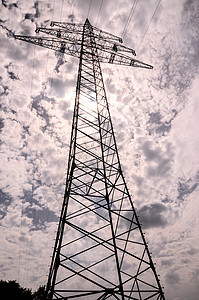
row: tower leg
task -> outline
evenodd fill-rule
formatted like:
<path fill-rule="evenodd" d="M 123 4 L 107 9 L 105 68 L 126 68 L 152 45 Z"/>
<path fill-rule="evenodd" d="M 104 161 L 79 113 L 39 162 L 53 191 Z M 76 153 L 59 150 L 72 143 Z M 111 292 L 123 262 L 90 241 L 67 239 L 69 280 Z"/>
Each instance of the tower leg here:
<path fill-rule="evenodd" d="M 164 300 L 164 296 L 135 210 L 123 176 L 104 86 L 93 28 L 87 19 L 83 29 L 82 41 L 73 121 L 65 193 L 49 275 L 47 289 L 50 299 L 141 299 L 159 299 Z"/>

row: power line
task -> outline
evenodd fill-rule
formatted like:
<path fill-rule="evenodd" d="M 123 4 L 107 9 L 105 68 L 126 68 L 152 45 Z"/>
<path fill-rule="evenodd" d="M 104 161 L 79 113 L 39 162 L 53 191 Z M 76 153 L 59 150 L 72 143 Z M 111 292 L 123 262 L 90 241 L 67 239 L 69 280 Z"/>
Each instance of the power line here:
<path fill-rule="evenodd" d="M 92 0 L 90 0 L 88 11 L 87 15 L 87 19 L 89 16 L 90 10 L 92 2 Z"/>
<path fill-rule="evenodd" d="M 55 4 L 55 0 L 54 0 L 52 14 L 52 22 L 54 18 Z"/>
<path fill-rule="evenodd" d="M 130 12 L 125 25 L 122 33 L 122 37 L 123 39 L 126 34 L 127 30 L 127 29 L 129 25 L 130 22 L 135 10 L 136 6 L 138 2 L 138 0 L 134 0 L 134 3 L 133 4 Z"/>
<path fill-rule="evenodd" d="M 62 0 L 62 4 L 60 16 L 60 21 L 61 23 L 63 9 L 64 0 Z"/>
<path fill-rule="evenodd" d="M 149 23 L 145 31 L 138 47 L 137 52 L 137 54 L 141 45 L 148 30 L 150 25 L 151 24 L 156 13 L 158 9 L 159 5 L 161 1 L 162 0 L 159 0 L 159 2 L 157 4 L 153 14 Z"/>
<path fill-rule="evenodd" d="M 99 16 L 100 15 L 103 3 L 103 0 L 101 2 L 101 4 L 99 10 L 97 19 L 96 24 L 97 27 Z"/>
<path fill-rule="evenodd" d="M 24 285 L 28 285 L 26 284 L 30 281 L 29 274 L 29 269 L 32 253 L 32 249 L 33 245 L 32 244 L 33 234 L 31 230 L 31 225 L 29 234 L 30 238 L 29 239 L 27 238 L 26 246 L 26 250 L 25 250 L 23 263 L 22 265 L 21 252 L 21 240 L 20 238 L 19 255 L 19 262 L 18 279 L 19 282 L 21 267 L 23 267 L 23 277 L 21 274 L 21 280 L 23 280 Z M 34 54 L 32 64 L 32 72 L 30 90 L 30 97 L 32 94 L 33 85 L 35 66 L 35 44 L 34 46 Z M 32 198 L 30 204 L 31 210 L 33 210 L 33 217 L 32 219 L 34 224 L 36 220 L 36 209 L 32 207 L 32 200 L 33 202 Z M 22 227 L 22 220 L 24 212 L 23 207 L 23 202 L 22 204 L 21 223 L 20 235 L 21 237 Z M 45 78 L 47 73 L 47 68 L 49 56 L 49 48 L 48 50 L 46 62 Z M 64 0 L 62 0 L 62 5 L 60 13 L 60 22 L 62 18 Z M 57 0 L 54 0 L 53 4 L 52 17 L 52 21 L 54 17 L 55 7 L 55 1 Z M 52 87 L 52 80 L 51 82 L 51 89 Z M 52 79 L 53 81 L 53 76 Z"/>

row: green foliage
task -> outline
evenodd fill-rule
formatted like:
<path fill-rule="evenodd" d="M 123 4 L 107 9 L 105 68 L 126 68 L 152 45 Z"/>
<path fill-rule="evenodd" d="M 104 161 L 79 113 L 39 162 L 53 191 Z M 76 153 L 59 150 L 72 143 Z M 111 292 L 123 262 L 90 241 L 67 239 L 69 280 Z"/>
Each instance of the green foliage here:
<path fill-rule="evenodd" d="M 37 291 L 33 294 L 33 300 L 47 300 L 45 289 L 45 286 L 40 286 Z"/>
<path fill-rule="evenodd" d="M 8 282 L 1 280 L 0 283 L 0 290 L 1 300 L 32 300 L 32 294 L 31 290 L 23 288 L 15 281 L 8 281 Z"/>
<path fill-rule="evenodd" d="M 15 281 L 6 281 L 0 280 L 0 299 L 3 300 L 48 300 L 45 293 L 45 286 L 40 286 L 36 292 L 32 293 L 33 292 L 29 289 L 23 288 Z"/>

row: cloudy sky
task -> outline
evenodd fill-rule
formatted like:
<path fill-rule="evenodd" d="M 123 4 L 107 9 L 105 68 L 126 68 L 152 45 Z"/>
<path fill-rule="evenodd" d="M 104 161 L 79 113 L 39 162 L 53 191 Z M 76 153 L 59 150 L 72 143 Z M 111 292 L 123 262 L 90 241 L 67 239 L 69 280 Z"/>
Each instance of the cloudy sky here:
<path fill-rule="evenodd" d="M 199 78 L 199 0 L 134 0 L 50 0 L 46 1 L 2 0 L 0 7 L 0 95 L 1 99 L 0 124 L 1 136 L 0 169 L 0 278 L 6 280 L 17 280 L 22 286 L 37 289 L 39 285 L 46 284 L 53 244 L 63 197 L 73 107 L 74 103 L 78 63 L 77 59 L 13 39 L 13 34 L 34 35 L 37 26 L 49 27 L 51 20 L 58 21 L 84 23 L 87 17 L 94 26 L 122 37 L 125 45 L 134 49 L 137 53 L 137 58 L 154 66 L 153 70 L 142 69 L 120 66 L 102 65 L 105 84 L 121 160 L 127 184 L 140 217 L 165 294 L 168 300 L 198 300 L 199 264 L 199 242 L 198 238 L 199 224 L 199 152 L 199 98 L 198 94 Z"/>

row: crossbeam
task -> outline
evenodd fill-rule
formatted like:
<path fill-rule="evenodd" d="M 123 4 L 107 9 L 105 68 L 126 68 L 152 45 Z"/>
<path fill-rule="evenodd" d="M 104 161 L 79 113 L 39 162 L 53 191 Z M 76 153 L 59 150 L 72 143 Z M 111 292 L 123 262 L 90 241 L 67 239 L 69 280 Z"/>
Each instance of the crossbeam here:
<path fill-rule="evenodd" d="M 83 24 L 75 24 L 60 22 L 52 22 L 50 26 L 54 28 L 47 28 L 39 27 L 35 30 L 37 34 L 42 33 L 49 35 L 50 36 L 31 36 L 15 35 L 16 39 L 24 41 L 46 48 L 79 58 L 80 57 L 81 47 L 83 28 Z M 128 66 L 150 69 L 154 68 L 150 65 L 134 58 L 136 55 L 135 50 L 125 46 L 122 43 L 122 39 L 114 35 L 110 34 L 95 27 L 91 25 L 88 19 L 86 21 L 92 28 L 93 36 L 95 40 L 98 53 L 99 61 L 103 63 L 107 63 Z M 88 49 L 92 47 L 88 42 Z"/>

